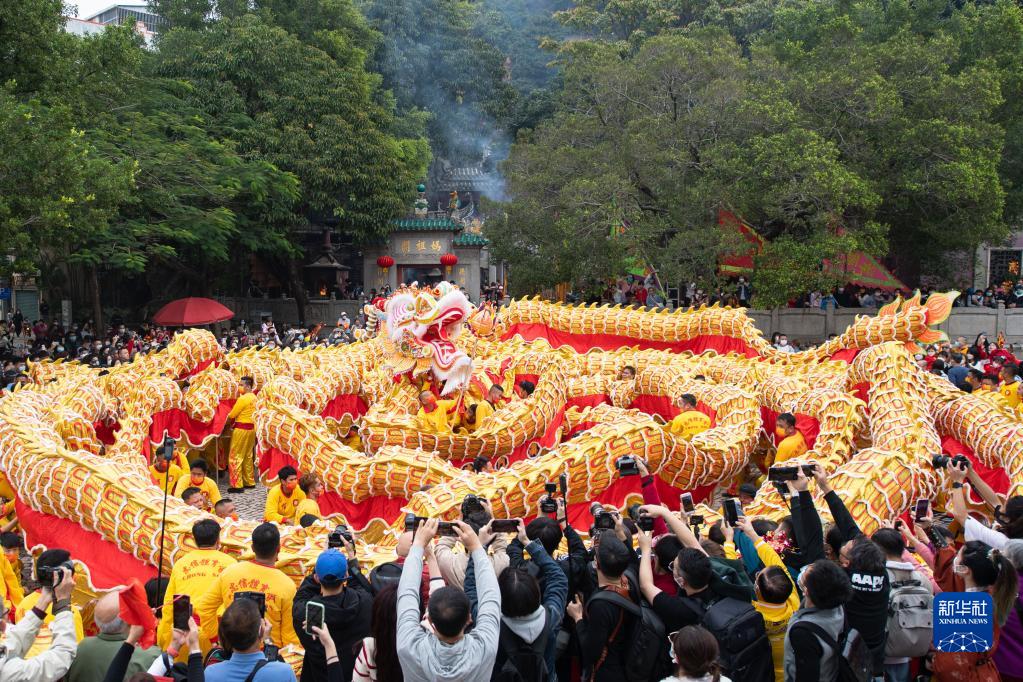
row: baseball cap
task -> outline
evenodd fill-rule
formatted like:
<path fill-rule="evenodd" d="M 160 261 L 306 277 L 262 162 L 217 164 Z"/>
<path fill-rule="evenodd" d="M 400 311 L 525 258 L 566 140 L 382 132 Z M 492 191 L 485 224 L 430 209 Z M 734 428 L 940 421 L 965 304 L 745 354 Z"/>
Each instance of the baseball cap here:
<path fill-rule="evenodd" d="M 336 585 L 347 579 L 348 565 L 347 559 L 341 552 L 336 549 L 328 549 L 319 555 L 315 565 L 315 574 L 320 582 L 328 587 Z"/>
<path fill-rule="evenodd" d="M 757 487 L 752 484 L 748 483 L 744 483 L 739 486 L 738 491 L 741 494 L 745 494 L 756 497 L 755 496 L 757 492 Z"/>

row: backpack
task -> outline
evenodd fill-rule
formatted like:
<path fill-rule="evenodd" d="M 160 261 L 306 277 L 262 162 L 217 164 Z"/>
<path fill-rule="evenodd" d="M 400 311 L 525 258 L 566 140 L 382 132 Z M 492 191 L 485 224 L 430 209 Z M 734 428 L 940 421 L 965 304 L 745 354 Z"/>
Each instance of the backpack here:
<path fill-rule="evenodd" d="M 899 581 L 892 581 L 888 608 L 886 657 L 904 657 L 913 658 L 923 656 L 930 650 L 933 634 L 933 593 L 916 578 Z"/>
<path fill-rule="evenodd" d="M 807 627 L 822 641 L 830 647 L 837 660 L 838 673 L 836 678 L 837 682 L 866 682 L 873 678 L 872 669 L 872 656 L 870 650 L 865 641 L 856 629 L 845 626 L 837 641 L 825 630 L 817 624 L 805 621 L 796 622 L 795 627 Z"/>
<path fill-rule="evenodd" d="M 667 661 L 666 630 L 664 624 L 648 604 L 636 604 L 617 593 L 605 590 L 598 590 L 590 599 L 590 603 L 596 600 L 611 602 L 633 616 L 635 622 L 629 633 L 630 637 L 626 653 L 628 664 L 625 669 L 625 682 L 645 682 L 662 679 L 669 672 L 670 666 Z"/>
<path fill-rule="evenodd" d="M 545 682 L 549 679 L 544 654 L 550 638 L 550 620 L 548 619 L 540 636 L 530 644 L 526 642 L 512 631 L 504 622 L 500 623 L 499 650 L 504 657 L 502 665 L 494 670 L 491 682 Z"/>
<path fill-rule="evenodd" d="M 370 571 L 369 580 L 374 592 L 378 592 L 387 585 L 393 583 L 397 583 L 400 579 L 403 567 L 396 562 L 386 562 L 375 567 Z"/>
<path fill-rule="evenodd" d="M 771 646 L 763 617 L 749 602 L 726 597 L 715 602 L 708 607 L 702 619 L 702 625 L 713 634 L 719 643 L 722 674 L 734 680 L 745 682 L 774 682 L 774 670 Z"/>

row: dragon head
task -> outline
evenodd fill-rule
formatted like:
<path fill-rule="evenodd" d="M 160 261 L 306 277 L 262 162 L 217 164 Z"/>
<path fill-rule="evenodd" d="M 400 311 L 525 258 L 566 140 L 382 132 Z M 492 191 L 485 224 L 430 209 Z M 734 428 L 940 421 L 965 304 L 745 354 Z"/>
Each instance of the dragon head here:
<path fill-rule="evenodd" d="M 467 387 L 472 373 L 472 361 L 466 354 L 455 346 L 454 341 L 462 331 L 464 323 L 473 311 L 473 306 L 458 288 L 445 281 L 432 288 L 413 285 L 399 289 L 386 303 L 383 315 L 384 324 L 380 333 L 388 342 L 388 365 L 395 377 L 409 372 L 413 378 L 432 370 L 435 377 L 445 383 L 442 393 L 446 395 Z"/>

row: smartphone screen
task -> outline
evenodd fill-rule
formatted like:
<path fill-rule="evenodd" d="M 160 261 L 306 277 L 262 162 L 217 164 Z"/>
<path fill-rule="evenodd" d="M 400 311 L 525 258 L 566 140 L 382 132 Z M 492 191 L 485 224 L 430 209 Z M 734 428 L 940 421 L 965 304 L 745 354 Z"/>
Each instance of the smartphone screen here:
<path fill-rule="evenodd" d="M 929 499 L 921 498 L 916 502 L 915 519 L 918 522 L 924 520 L 928 514 L 930 503 Z"/>
<path fill-rule="evenodd" d="M 504 533 L 517 532 L 518 529 L 519 519 L 493 519 L 490 524 L 492 532 L 499 533 Z"/>
<path fill-rule="evenodd" d="M 178 630 L 189 631 L 189 623 L 192 613 L 192 608 L 189 595 L 176 594 L 173 598 L 173 628 Z"/>
<path fill-rule="evenodd" d="M 305 632 L 312 636 L 316 636 L 312 629 L 314 626 L 323 629 L 325 606 L 320 603 L 311 601 L 306 603 L 305 626 Z"/>
<path fill-rule="evenodd" d="M 741 511 L 741 507 L 736 499 L 724 499 L 724 513 L 725 521 L 728 525 L 733 527 L 737 524 Z"/>
<path fill-rule="evenodd" d="M 693 502 L 693 498 L 691 493 L 685 493 L 680 496 L 680 501 L 683 509 L 687 514 L 695 511 L 695 507 Z"/>
<path fill-rule="evenodd" d="M 438 529 L 437 534 L 440 536 L 448 536 L 453 537 L 457 536 L 454 525 L 452 522 L 441 521 L 438 525 Z"/>

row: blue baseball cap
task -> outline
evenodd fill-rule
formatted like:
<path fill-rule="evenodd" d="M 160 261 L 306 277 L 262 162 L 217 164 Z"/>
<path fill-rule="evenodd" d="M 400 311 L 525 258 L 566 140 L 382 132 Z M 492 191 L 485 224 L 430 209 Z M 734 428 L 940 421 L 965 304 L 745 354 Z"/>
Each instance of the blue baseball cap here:
<path fill-rule="evenodd" d="M 315 573 L 318 579 L 322 584 L 335 585 L 347 579 L 348 563 L 345 555 L 336 549 L 331 548 L 325 551 L 319 555 L 315 565 Z"/>

